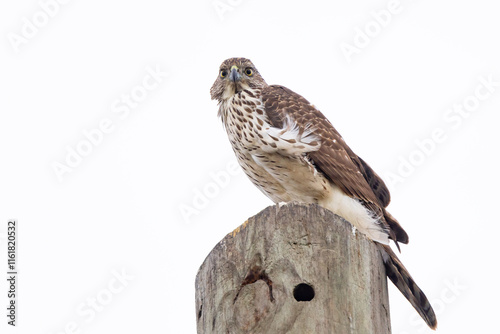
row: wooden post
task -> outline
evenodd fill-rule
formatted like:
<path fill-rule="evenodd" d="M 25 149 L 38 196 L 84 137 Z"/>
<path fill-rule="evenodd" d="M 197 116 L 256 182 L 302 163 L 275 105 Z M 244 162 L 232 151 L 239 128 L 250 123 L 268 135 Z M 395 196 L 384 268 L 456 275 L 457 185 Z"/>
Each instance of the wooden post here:
<path fill-rule="evenodd" d="M 210 334 L 269 333 L 278 334 L 293 333 L 302 334 L 309 333 L 342 334 L 346 333 L 377 334 L 391 333 L 386 275 L 380 254 L 374 244 L 359 232 L 353 233 L 352 226 L 340 217 L 316 205 L 290 204 L 280 207 L 272 205 L 250 219 L 218 243 L 202 264 L 196 278 L 196 297 L 197 333 Z"/>

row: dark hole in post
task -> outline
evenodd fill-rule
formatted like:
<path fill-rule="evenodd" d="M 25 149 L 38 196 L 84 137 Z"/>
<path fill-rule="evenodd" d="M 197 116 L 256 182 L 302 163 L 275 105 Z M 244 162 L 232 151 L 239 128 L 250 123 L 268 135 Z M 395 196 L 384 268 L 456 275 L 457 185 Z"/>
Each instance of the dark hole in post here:
<path fill-rule="evenodd" d="M 294 289 L 293 293 L 294 297 L 297 301 L 310 301 L 314 298 L 315 294 L 313 287 L 308 284 L 302 283 L 297 285 Z"/>

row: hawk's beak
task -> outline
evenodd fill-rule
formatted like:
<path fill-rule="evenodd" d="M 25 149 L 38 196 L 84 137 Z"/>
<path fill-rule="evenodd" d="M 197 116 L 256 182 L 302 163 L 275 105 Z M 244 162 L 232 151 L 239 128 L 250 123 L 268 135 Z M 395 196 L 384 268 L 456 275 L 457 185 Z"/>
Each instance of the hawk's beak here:
<path fill-rule="evenodd" d="M 235 65 L 234 65 L 231 67 L 231 71 L 229 77 L 230 81 L 235 82 L 239 81 L 241 78 L 241 76 L 238 71 L 239 68 Z"/>

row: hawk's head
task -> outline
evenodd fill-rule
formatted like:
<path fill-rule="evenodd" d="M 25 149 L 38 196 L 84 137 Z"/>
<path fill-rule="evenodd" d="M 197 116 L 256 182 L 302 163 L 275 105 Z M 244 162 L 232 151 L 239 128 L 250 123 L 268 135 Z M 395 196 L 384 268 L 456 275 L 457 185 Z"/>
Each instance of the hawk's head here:
<path fill-rule="evenodd" d="M 267 85 L 251 61 L 245 58 L 230 58 L 223 62 L 220 67 L 218 76 L 211 89 L 211 98 L 220 102 L 221 102 L 230 98 L 236 94 L 246 89 L 260 88 L 267 86 Z"/>

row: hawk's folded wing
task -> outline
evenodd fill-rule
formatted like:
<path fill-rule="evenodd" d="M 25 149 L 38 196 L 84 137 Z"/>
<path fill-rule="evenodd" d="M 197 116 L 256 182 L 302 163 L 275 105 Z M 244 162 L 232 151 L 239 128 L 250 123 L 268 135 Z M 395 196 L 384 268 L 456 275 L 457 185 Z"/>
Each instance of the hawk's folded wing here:
<path fill-rule="evenodd" d="M 328 179 L 348 195 L 362 201 L 365 206 L 384 219 L 379 220 L 384 224 L 392 240 L 407 243 L 409 238 L 406 233 L 395 219 L 386 212 L 385 207 L 390 203 L 390 194 L 384 182 L 370 167 L 349 148 L 340 135 L 324 115 L 304 98 L 298 94 L 282 86 L 272 85 L 263 89 L 262 98 L 266 112 L 273 126 L 282 127 L 287 115 L 295 122 L 303 133 L 310 126 L 313 134 L 321 139 L 321 146 L 319 150 L 307 153 L 308 156 L 320 172 Z"/>

